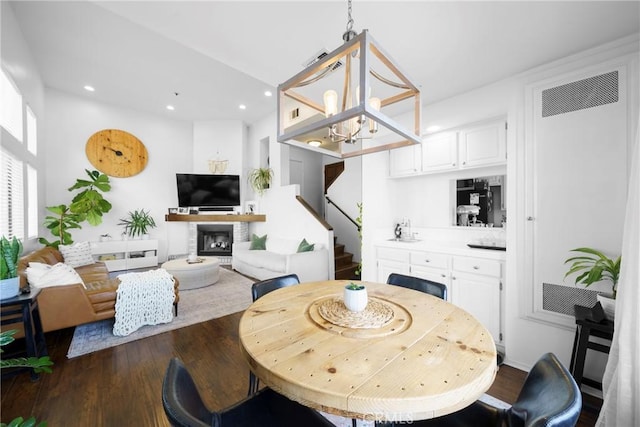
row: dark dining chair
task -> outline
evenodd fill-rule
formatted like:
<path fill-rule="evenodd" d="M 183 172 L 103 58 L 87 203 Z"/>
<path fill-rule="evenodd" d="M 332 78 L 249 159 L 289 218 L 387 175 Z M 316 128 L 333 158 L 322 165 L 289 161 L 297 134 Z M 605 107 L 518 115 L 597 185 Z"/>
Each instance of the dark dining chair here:
<path fill-rule="evenodd" d="M 255 282 L 252 286 L 252 298 L 254 302 L 259 298 L 277 289 L 282 288 L 300 283 L 299 277 L 295 274 L 290 274 Z M 259 385 L 259 380 L 250 370 L 248 396 L 250 396 L 258 391 Z"/>
<path fill-rule="evenodd" d="M 447 287 L 443 284 L 420 278 L 411 276 L 394 273 L 391 273 L 387 280 L 387 284 L 396 285 L 430 294 L 440 298 L 446 300 L 447 296 Z"/>
<path fill-rule="evenodd" d="M 539 359 L 528 374 L 516 402 L 508 409 L 497 408 L 481 401 L 477 401 L 468 407 L 449 415 L 428 420 L 411 422 L 412 427 L 434 427 L 491 426 L 500 427 L 504 426 L 543 427 L 575 427 L 580 414 L 582 405 L 582 397 L 577 384 L 569 372 L 561 363 L 553 353 L 547 353 Z M 380 426 L 391 425 L 379 423 Z"/>
<path fill-rule="evenodd" d="M 193 379 L 182 362 L 177 358 L 173 358 L 170 362 L 164 377 L 162 392 L 163 407 L 167 417 L 173 427 L 272 427 L 276 426 L 289 427 L 299 426 L 312 427 L 333 427 L 332 423 L 316 411 L 290 400 L 268 388 L 264 388 L 257 393 L 229 407 L 217 412 L 209 410 L 205 405 Z"/>

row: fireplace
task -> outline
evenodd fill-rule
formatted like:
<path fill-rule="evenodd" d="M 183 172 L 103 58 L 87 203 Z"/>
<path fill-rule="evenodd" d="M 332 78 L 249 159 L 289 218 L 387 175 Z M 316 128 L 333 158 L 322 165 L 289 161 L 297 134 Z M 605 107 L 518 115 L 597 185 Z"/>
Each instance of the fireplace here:
<path fill-rule="evenodd" d="M 232 251 L 233 238 L 234 230 L 233 225 L 222 225 L 217 224 L 213 225 L 197 225 L 197 254 L 203 256 L 232 256 Z"/>

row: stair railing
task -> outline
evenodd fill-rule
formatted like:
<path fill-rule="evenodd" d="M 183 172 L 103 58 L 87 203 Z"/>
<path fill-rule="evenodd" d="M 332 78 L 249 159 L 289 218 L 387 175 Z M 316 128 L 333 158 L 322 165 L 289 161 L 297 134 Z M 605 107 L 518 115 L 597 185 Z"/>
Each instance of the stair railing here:
<path fill-rule="evenodd" d="M 361 231 L 361 226 L 352 218 L 330 198 L 329 197 L 325 195 L 325 198 L 329 204 L 334 205 L 337 210 L 351 222 L 355 225 L 358 231 Z"/>

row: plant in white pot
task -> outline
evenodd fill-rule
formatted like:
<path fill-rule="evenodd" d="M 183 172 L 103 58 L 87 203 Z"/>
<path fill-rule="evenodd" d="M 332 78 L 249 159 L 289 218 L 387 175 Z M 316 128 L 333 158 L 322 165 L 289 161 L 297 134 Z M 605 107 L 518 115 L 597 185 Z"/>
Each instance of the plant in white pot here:
<path fill-rule="evenodd" d="M 344 291 L 344 303 L 346 307 L 349 311 L 358 312 L 365 310 L 368 302 L 368 297 L 366 289 L 364 285 L 360 285 L 355 283 L 351 283 L 346 285 Z"/>
<path fill-rule="evenodd" d="M 272 169 L 268 168 L 258 168 L 254 169 L 249 173 L 248 178 L 249 183 L 253 189 L 257 194 L 262 195 L 265 190 L 269 188 L 273 175 Z"/>
<path fill-rule="evenodd" d="M 10 242 L 4 235 L 0 240 L 0 299 L 5 299 L 15 297 L 19 292 L 19 279 L 17 269 L 19 256 L 22 254 L 23 247 L 22 242 L 14 236 Z"/>
<path fill-rule="evenodd" d="M 130 237 L 137 237 L 148 238 L 148 230 L 157 226 L 153 218 L 148 211 L 142 210 L 134 210 L 133 212 L 129 212 L 127 218 L 121 218 L 118 225 L 124 226 L 124 232 Z"/>
<path fill-rule="evenodd" d="M 583 284 L 586 288 L 594 283 L 606 280 L 610 281 L 612 285 L 612 292 L 609 294 L 602 293 L 598 294 L 598 301 L 600 301 L 606 314 L 610 319 L 614 319 L 615 307 L 615 300 L 617 291 L 617 287 L 620 271 L 621 255 L 614 259 L 608 257 L 604 254 L 596 249 L 586 247 L 582 247 L 571 250 L 571 252 L 577 252 L 581 254 L 576 256 L 571 257 L 565 260 L 565 264 L 572 263 L 564 277 L 574 274 L 578 274 L 575 279 L 575 284 Z"/>

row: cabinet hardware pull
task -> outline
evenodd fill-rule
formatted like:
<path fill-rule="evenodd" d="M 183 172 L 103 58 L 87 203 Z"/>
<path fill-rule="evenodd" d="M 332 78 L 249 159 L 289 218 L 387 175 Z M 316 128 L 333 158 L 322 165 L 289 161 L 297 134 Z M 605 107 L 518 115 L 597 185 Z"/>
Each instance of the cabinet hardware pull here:
<path fill-rule="evenodd" d="M 475 270 L 477 270 L 481 267 L 477 266 L 473 266 L 474 271 Z"/>
<path fill-rule="evenodd" d="M 428 263 L 431 261 L 429 259 L 425 259 L 425 262 Z"/>
<path fill-rule="evenodd" d="M 525 219 L 527 219 L 527 221 L 532 221 L 535 219 L 531 216 L 529 216 Z"/>
<path fill-rule="evenodd" d="M 447 276 L 445 274 L 441 274 L 441 278 L 442 276 L 443 278 Z"/>

